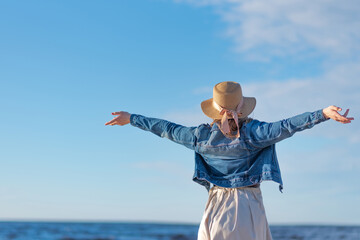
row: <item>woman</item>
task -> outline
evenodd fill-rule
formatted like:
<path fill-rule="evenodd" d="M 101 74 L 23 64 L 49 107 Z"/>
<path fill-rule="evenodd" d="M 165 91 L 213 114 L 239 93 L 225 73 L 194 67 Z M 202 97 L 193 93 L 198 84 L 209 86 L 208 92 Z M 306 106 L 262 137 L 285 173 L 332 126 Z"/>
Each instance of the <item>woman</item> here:
<path fill-rule="evenodd" d="M 125 125 L 129 123 L 144 130 L 150 131 L 158 136 L 167 138 L 175 142 L 183 145 L 195 151 L 195 172 L 192 180 L 208 188 L 209 197 L 198 233 L 198 240 L 236 240 L 240 239 L 249 240 L 267 240 L 272 239 L 264 209 L 260 187 L 260 183 L 265 180 L 271 180 L 279 183 L 280 191 L 282 187 L 282 180 L 275 150 L 275 143 L 291 136 L 296 132 L 313 127 L 313 126 L 330 118 L 342 123 L 350 123 L 354 118 L 347 118 L 348 109 L 343 116 L 338 113 L 342 109 L 335 106 L 330 106 L 324 109 L 313 112 L 304 113 L 278 122 L 268 123 L 250 119 L 248 115 L 254 110 L 256 103 L 256 98 L 243 96 L 241 86 L 235 82 L 222 82 L 214 86 L 213 97 L 201 103 L 202 111 L 215 121 L 211 124 L 202 124 L 196 127 L 186 127 L 164 120 L 123 112 L 112 112 L 116 117 L 104 125 Z"/>

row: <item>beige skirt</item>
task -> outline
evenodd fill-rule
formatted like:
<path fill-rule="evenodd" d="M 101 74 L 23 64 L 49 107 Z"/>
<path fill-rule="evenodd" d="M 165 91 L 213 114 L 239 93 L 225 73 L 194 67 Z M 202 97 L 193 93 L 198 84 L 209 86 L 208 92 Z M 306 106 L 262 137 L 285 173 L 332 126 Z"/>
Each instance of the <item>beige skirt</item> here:
<path fill-rule="evenodd" d="M 266 217 L 260 187 L 225 188 L 215 186 L 209 190 L 209 197 L 201 223 L 199 229 L 198 236 L 198 240 L 272 240 L 271 234 Z"/>

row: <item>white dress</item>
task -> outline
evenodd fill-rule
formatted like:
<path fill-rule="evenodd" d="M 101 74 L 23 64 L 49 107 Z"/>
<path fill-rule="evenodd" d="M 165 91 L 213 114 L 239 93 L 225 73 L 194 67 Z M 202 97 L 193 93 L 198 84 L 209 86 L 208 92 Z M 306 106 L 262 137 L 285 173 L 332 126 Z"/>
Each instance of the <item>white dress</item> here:
<path fill-rule="evenodd" d="M 198 236 L 198 240 L 272 240 L 271 234 L 266 217 L 260 187 L 226 188 L 215 186 L 209 190 L 209 197 L 199 229 Z"/>

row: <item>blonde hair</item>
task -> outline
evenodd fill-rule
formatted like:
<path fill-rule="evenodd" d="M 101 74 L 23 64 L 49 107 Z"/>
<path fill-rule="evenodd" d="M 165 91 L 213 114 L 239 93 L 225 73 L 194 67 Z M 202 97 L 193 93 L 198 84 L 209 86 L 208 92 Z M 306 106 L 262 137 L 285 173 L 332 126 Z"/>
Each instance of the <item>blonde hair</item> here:
<path fill-rule="evenodd" d="M 236 133 L 238 130 L 236 123 L 234 119 L 230 119 L 228 120 L 230 129 L 232 133 L 229 137 L 230 138 L 234 138 L 236 137 Z M 244 123 L 248 123 L 252 121 L 254 119 L 246 117 L 244 118 L 238 118 L 239 128 L 240 128 L 240 130 Z M 214 124 L 217 124 L 220 130 L 222 131 L 220 127 L 221 119 L 214 119 L 214 121 L 210 124 L 211 128 Z M 223 132 L 224 136 L 227 136 L 224 134 Z"/>

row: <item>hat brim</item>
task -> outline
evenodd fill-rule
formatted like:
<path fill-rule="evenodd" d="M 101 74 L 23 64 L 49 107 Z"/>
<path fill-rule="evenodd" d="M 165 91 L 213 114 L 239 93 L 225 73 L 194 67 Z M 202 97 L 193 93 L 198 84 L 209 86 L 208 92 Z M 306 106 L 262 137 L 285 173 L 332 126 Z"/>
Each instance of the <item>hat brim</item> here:
<path fill-rule="evenodd" d="M 213 119 L 221 119 L 222 117 L 219 112 L 213 105 L 213 98 L 206 100 L 201 103 L 201 108 L 205 115 Z M 244 100 L 243 106 L 242 106 L 240 111 L 241 115 L 239 118 L 244 118 L 248 116 L 254 109 L 256 105 L 256 99 L 253 97 L 243 97 L 243 102 Z"/>

